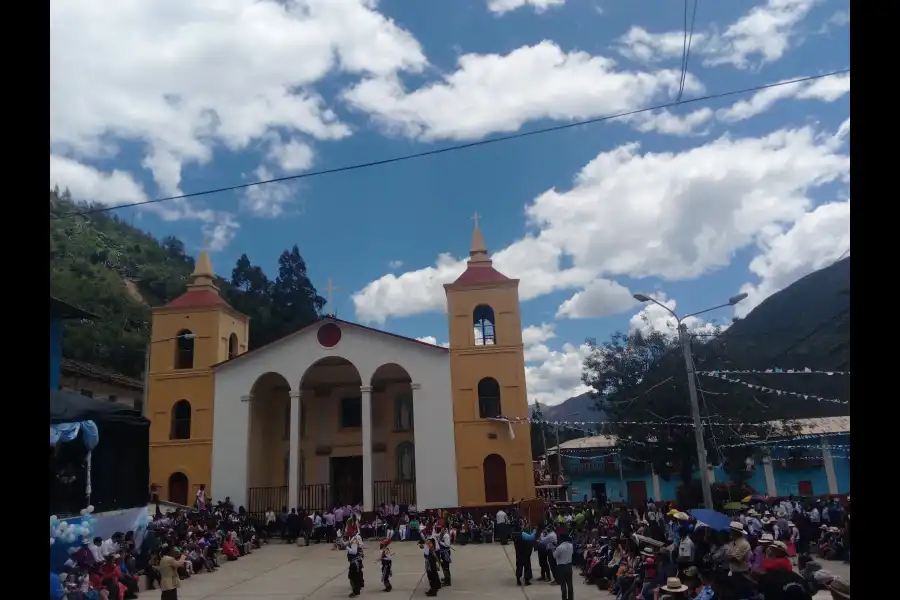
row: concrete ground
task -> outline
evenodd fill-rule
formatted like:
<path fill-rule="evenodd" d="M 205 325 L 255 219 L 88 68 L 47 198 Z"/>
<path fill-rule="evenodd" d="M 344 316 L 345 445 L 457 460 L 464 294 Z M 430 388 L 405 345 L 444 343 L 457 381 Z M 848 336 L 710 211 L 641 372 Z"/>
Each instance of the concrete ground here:
<path fill-rule="evenodd" d="M 331 550 L 326 544 L 301 547 L 282 544 L 276 541 L 235 562 L 224 564 L 216 573 L 200 574 L 182 582 L 179 592 L 179 600 L 316 600 L 347 597 L 350 591 L 347 575 L 347 560 L 344 552 Z M 513 546 L 494 545 L 456 546 L 453 555 L 453 586 L 440 590 L 439 597 L 460 600 L 519 598 L 526 600 L 559 599 L 559 588 L 541 581 L 520 589 L 515 586 Z M 377 544 L 372 542 L 367 545 L 365 564 L 366 585 L 360 597 L 377 596 L 407 599 L 423 597 L 428 587 L 424 576 L 421 552 L 415 543 L 393 543 L 395 555 L 394 563 L 393 592 L 384 595 L 380 581 L 380 566 L 377 560 Z M 576 598 L 612 598 L 608 593 L 584 585 L 578 577 L 574 588 Z M 849 565 L 828 562 L 826 568 L 849 581 Z M 140 593 L 142 599 L 158 597 L 159 592 L 148 591 Z M 537 570 L 536 554 L 531 561 Z"/>

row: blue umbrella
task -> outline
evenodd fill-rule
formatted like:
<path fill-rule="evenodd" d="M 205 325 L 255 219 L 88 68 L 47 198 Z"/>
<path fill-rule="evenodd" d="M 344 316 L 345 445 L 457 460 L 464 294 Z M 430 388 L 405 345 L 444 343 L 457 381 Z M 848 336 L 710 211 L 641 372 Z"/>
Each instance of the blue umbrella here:
<path fill-rule="evenodd" d="M 719 531 L 724 531 L 728 530 L 732 519 L 728 515 L 709 509 L 695 509 L 688 512 L 692 517 L 714 530 Z"/>

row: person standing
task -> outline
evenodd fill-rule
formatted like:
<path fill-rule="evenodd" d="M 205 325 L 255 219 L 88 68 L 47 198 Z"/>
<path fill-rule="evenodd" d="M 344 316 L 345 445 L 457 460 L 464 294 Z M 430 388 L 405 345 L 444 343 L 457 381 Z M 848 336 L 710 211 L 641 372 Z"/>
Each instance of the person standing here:
<path fill-rule="evenodd" d="M 573 577 L 573 572 L 572 561 L 574 550 L 568 535 L 564 533 L 561 537 L 559 544 L 553 552 L 553 556 L 556 563 L 556 580 L 560 586 L 561 596 L 562 600 L 574 600 Z"/>
<path fill-rule="evenodd" d="M 382 573 L 382 582 L 384 586 L 384 591 L 389 592 L 393 589 L 390 580 L 392 573 L 392 569 L 393 553 L 390 547 L 391 539 L 387 538 L 382 541 L 380 545 L 381 553 L 380 558 Z"/>
<path fill-rule="evenodd" d="M 507 545 L 509 537 L 509 532 L 508 515 L 502 508 L 496 513 L 495 522 L 496 522 L 495 533 L 496 537 L 502 545 Z"/>
<path fill-rule="evenodd" d="M 438 572 L 438 559 L 435 547 L 435 543 L 433 538 L 429 538 L 419 545 L 422 548 L 425 560 L 425 568 L 426 574 L 429 584 L 429 589 L 425 595 L 431 597 L 436 597 L 441 586 L 440 579 Z"/>
<path fill-rule="evenodd" d="M 548 564 L 548 570 L 547 579 L 552 584 L 557 584 L 556 565 L 556 561 L 554 556 L 554 552 L 557 547 L 558 541 L 552 522 L 542 535 L 540 539 L 540 544 L 544 546 Z"/>
<path fill-rule="evenodd" d="M 178 596 L 177 591 L 180 585 L 179 569 L 181 565 L 179 561 L 180 555 L 177 548 L 173 546 L 169 546 L 166 550 L 160 561 L 159 568 L 160 578 L 161 600 L 177 600 Z"/>
<path fill-rule="evenodd" d="M 533 576 L 531 564 L 531 555 L 535 545 L 535 535 L 527 525 L 526 525 L 520 534 L 515 537 L 516 575 L 517 585 L 523 585 L 523 578 L 525 587 L 531 585 L 531 580 Z"/>
<path fill-rule="evenodd" d="M 443 574 L 442 586 L 451 587 L 451 578 L 450 565 L 452 561 L 451 554 L 451 540 L 448 528 L 434 525 L 434 536 L 436 540 L 437 552 Z"/>
<path fill-rule="evenodd" d="M 359 596 L 363 586 L 362 567 L 363 554 L 359 538 L 355 536 L 348 541 L 347 554 L 349 564 L 348 577 L 351 587 L 351 598 Z"/>

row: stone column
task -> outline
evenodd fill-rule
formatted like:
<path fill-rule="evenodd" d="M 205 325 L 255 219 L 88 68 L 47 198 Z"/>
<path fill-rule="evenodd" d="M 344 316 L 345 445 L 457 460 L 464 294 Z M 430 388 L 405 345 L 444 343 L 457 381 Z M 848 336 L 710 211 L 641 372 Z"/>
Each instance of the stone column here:
<path fill-rule="evenodd" d="M 769 497 L 773 497 L 777 496 L 777 488 L 773 468 L 770 457 L 766 456 L 762 460 L 767 491 L 766 493 Z"/>
<path fill-rule="evenodd" d="M 372 444 L 371 403 L 372 386 L 361 386 L 362 424 L 363 491 L 363 510 L 367 512 L 372 511 L 374 507 L 373 488 Z"/>
<path fill-rule="evenodd" d="M 298 508 L 299 498 L 299 471 L 300 449 L 300 412 L 301 392 L 290 392 L 290 433 L 288 487 L 288 495 L 289 509 Z"/>
<path fill-rule="evenodd" d="M 821 442 L 823 459 L 828 488 L 828 494 L 833 495 L 839 493 L 838 488 L 836 475 L 834 467 L 834 461 L 829 447 L 828 438 L 822 438 Z"/>

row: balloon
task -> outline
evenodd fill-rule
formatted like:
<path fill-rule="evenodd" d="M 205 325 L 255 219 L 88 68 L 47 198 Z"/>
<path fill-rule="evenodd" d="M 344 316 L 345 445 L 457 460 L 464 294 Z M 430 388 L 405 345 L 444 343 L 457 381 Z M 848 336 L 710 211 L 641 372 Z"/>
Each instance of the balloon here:
<path fill-rule="evenodd" d="M 83 509 L 80 511 L 80 515 L 83 516 L 86 514 L 87 514 L 87 509 Z"/>
<path fill-rule="evenodd" d="M 53 545 L 55 543 L 55 539 L 51 537 L 50 540 L 50 545 Z"/>
<path fill-rule="evenodd" d="M 58 517 L 56 515 L 52 515 L 51 517 L 50 515 L 50 522 L 53 523 L 58 523 L 59 521 Z"/>
<path fill-rule="evenodd" d="M 93 513 L 95 509 L 93 505 L 89 505 L 86 509 L 88 513 Z"/>

